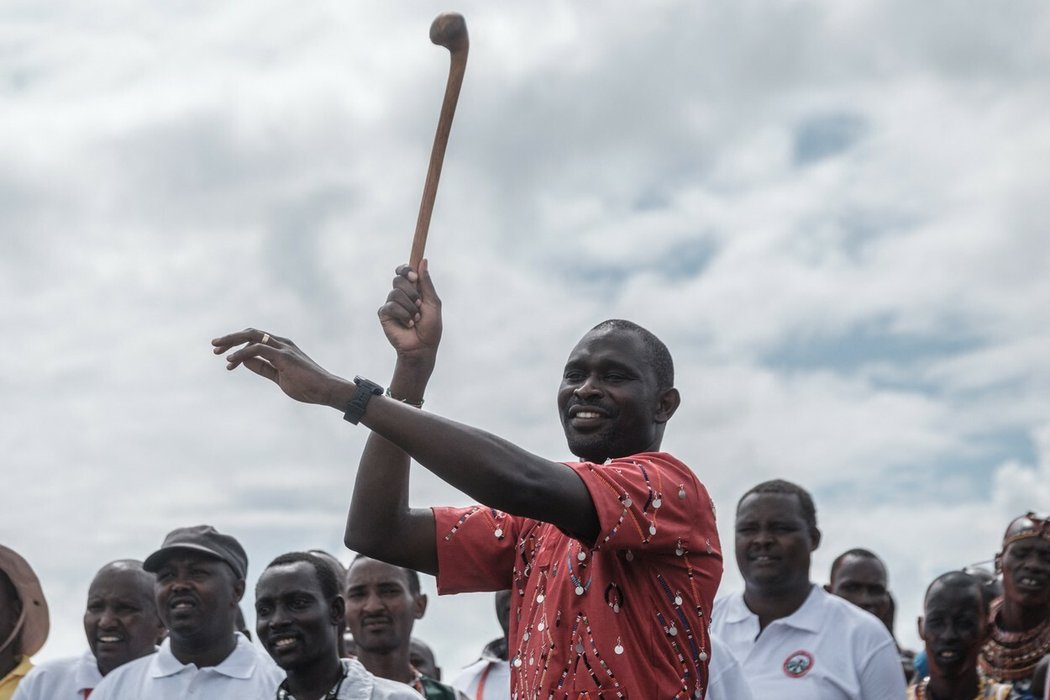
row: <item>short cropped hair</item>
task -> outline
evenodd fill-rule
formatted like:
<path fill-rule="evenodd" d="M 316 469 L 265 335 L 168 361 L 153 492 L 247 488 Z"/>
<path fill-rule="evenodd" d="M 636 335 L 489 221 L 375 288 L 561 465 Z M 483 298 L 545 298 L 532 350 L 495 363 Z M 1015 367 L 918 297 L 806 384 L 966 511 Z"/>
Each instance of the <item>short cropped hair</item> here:
<path fill-rule="evenodd" d="M 638 336 L 642 341 L 647 353 L 648 359 L 654 371 L 661 390 L 673 388 L 674 384 L 674 370 L 672 357 L 666 345 L 650 331 L 631 321 L 620 319 L 609 319 L 594 326 L 590 331 L 609 330 L 616 330 L 632 332 Z"/>
<path fill-rule="evenodd" d="M 405 575 L 408 582 L 409 590 L 413 595 L 417 596 L 421 594 L 421 584 L 418 572 L 410 568 L 391 564 L 389 565 L 401 570 Z M 355 564 L 360 560 L 374 559 L 365 555 L 357 554 L 347 568 L 347 577 L 344 584 L 348 581 L 350 572 Z"/>
<path fill-rule="evenodd" d="M 882 566 L 885 571 L 886 568 L 885 563 L 872 551 L 862 548 L 855 548 L 845 551 L 835 559 L 832 564 L 830 574 L 830 580 L 834 580 L 839 569 L 846 559 L 850 557 L 855 557 L 872 559 L 878 562 Z"/>
<path fill-rule="evenodd" d="M 307 552 L 290 552 L 278 556 L 267 565 L 266 569 L 278 566 L 287 565 L 304 562 L 312 566 L 315 572 L 316 580 L 326 601 L 341 595 L 340 585 L 336 574 L 331 565 L 321 558 Z"/>
<path fill-rule="evenodd" d="M 979 606 L 982 616 L 987 612 L 987 604 L 982 589 L 981 581 L 976 577 L 963 571 L 950 571 L 937 577 L 929 584 L 923 599 L 923 609 L 933 588 L 939 584 L 943 587 L 971 591 L 979 602 Z"/>
<path fill-rule="evenodd" d="M 749 496 L 755 494 L 777 494 L 794 495 L 799 499 L 803 517 L 808 527 L 812 530 L 817 530 L 816 509 L 812 498 L 808 491 L 796 484 L 785 480 L 776 479 L 760 483 L 745 492 L 736 505 L 738 512 L 742 502 Z"/>

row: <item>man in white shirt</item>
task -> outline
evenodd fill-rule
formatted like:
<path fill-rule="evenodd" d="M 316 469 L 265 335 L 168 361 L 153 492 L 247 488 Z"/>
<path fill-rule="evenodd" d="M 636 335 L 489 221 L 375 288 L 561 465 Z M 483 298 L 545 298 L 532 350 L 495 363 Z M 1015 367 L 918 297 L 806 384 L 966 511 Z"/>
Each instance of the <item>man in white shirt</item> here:
<path fill-rule="evenodd" d="M 277 691 L 275 700 L 423 700 L 410 686 L 373 675 L 356 659 L 340 658 L 339 651 L 346 606 L 340 592 L 340 583 L 331 567 L 317 556 L 304 552 L 291 552 L 278 557 L 270 563 L 259 578 L 256 589 L 257 636 L 274 660 L 288 675 Z"/>
<path fill-rule="evenodd" d="M 90 649 L 79 656 L 48 661 L 36 666 L 19 685 L 13 700 L 84 700 L 111 670 L 128 662 L 153 653 L 167 632 L 157 613 L 153 590 L 154 576 L 143 569 L 141 561 L 119 560 L 104 565 L 96 574 L 89 587 L 83 624 Z"/>
<path fill-rule="evenodd" d="M 154 590 L 159 615 L 169 629 L 169 636 L 156 654 L 125 664 L 108 674 L 91 694 L 91 700 L 180 700 L 191 697 L 203 700 L 226 698 L 245 700 L 273 698 L 283 675 L 269 657 L 252 645 L 244 635 L 234 631 L 239 603 L 244 593 L 247 556 L 237 540 L 206 525 L 176 529 L 167 535 L 161 548 L 145 559 L 144 569 L 157 575 Z"/>
<path fill-rule="evenodd" d="M 510 671 L 507 640 L 509 632 L 511 590 L 503 590 L 495 593 L 494 602 L 497 619 L 503 632 L 503 636 L 488 643 L 483 649 L 479 659 L 462 670 L 451 683 L 453 687 L 475 700 L 510 700 Z"/>
<path fill-rule="evenodd" d="M 712 630 L 739 660 L 754 697 L 817 700 L 902 700 L 905 696 L 905 680 L 892 636 L 877 618 L 810 582 L 810 556 L 821 542 L 812 497 L 802 488 L 789 482 L 776 480 L 754 486 L 738 502 L 735 524 L 735 552 L 746 590 L 715 601 Z"/>

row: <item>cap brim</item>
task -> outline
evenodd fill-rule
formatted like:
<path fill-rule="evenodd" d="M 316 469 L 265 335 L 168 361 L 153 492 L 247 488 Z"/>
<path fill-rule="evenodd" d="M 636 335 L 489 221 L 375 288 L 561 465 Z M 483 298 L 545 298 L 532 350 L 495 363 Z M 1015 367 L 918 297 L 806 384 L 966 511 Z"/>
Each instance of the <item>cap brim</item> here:
<path fill-rule="evenodd" d="M 163 547 L 148 556 L 143 563 L 143 569 L 148 572 L 156 574 L 160 568 L 170 557 L 179 552 L 191 552 L 205 555 L 213 559 L 227 563 L 226 558 L 205 546 L 188 543 L 184 544 L 174 544 Z"/>

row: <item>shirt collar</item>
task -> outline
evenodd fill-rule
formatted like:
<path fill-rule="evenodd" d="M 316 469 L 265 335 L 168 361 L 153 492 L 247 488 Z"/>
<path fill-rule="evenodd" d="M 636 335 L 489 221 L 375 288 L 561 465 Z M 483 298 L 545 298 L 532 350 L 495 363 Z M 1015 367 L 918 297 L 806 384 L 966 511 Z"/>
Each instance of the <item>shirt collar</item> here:
<path fill-rule="evenodd" d="M 811 583 L 811 589 L 805 600 L 798 610 L 786 617 L 775 620 L 769 624 L 780 624 L 811 632 L 819 632 L 821 627 L 820 596 L 823 591 L 818 585 Z M 753 619 L 757 619 L 757 615 L 748 608 L 742 593 L 729 601 L 725 615 L 726 622 L 730 624 L 741 623 Z"/>
<path fill-rule="evenodd" d="M 243 634 L 236 632 L 236 647 L 221 663 L 211 668 L 216 672 L 232 678 L 243 679 L 251 678 L 258 662 L 258 658 L 252 645 Z M 175 657 L 170 648 L 170 638 L 166 638 L 151 663 L 151 675 L 155 678 L 175 675 L 187 668 L 197 668 L 192 664 L 184 664 Z"/>

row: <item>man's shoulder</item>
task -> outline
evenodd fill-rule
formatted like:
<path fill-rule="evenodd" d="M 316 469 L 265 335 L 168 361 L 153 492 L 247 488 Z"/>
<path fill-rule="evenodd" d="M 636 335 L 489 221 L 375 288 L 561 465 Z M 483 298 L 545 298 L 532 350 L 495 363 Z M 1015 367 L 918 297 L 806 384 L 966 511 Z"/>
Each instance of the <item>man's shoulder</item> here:
<path fill-rule="evenodd" d="M 92 698 L 104 698 L 112 691 L 124 688 L 140 686 L 148 676 L 151 665 L 155 660 L 156 654 L 151 654 L 125 663 L 106 674 L 92 693 Z M 107 697 L 117 697 L 115 694 Z"/>
<path fill-rule="evenodd" d="M 70 673 L 74 673 L 82 662 L 84 655 L 82 655 L 58 658 L 36 663 L 30 671 L 25 677 L 24 683 L 30 679 L 48 675 Z"/>
<path fill-rule="evenodd" d="M 74 693 L 78 690 L 77 685 L 78 671 L 85 662 L 83 655 L 59 658 L 37 663 L 20 682 L 15 697 L 24 700 L 51 700 L 58 693 Z M 96 681 L 101 678 L 96 666 L 95 671 Z M 87 651 L 86 655 L 93 664 L 94 658 Z"/>

